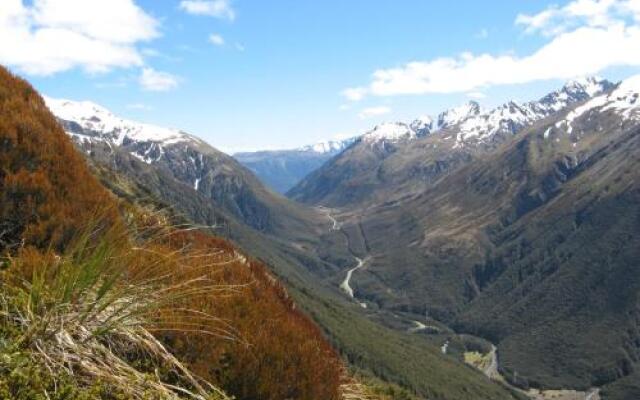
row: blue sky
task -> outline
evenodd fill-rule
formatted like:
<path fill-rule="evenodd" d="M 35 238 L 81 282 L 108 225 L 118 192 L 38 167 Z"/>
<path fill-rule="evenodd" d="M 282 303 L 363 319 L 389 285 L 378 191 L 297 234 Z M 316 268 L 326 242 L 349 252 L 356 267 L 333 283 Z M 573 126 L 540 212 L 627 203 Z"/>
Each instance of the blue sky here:
<path fill-rule="evenodd" d="M 0 61 L 31 81 L 42 92 L 53 97 L 95 101 L 123 117 L 181 129 L 197 135 L 225 151 L 268 148 L 289 148 L 337 137 L 358 134 L 385 120 L 410 120 L 421 115 L 432 115 L 475 97 L 486 108 L 511 99 L 532 100 L 557 87 L 572 76 L 595 73 L 616 81 L 638 71 L 640 56 L 628 55 L 640 48 L 638 29 L 640 6 L 636 0 L 517 1 L 331 0 L 209 0 L 124 0 L 98 1 L 91 7 L 77 7 L 90 0 L 4 0 L 0 6 Z M 41 43 L 41 36 L 63 29 L 70 39 L 54 38 Z M 600 43 L 621 42 L 620 49 L 590 47 L 601 38 Z M 555 48 L 574 53 L 559 59 L 551 52 Z M 595 61 L 592 52 L 599 52 L 606 62 Z M 557 61 L 561 66 L 545 68 Z"/>

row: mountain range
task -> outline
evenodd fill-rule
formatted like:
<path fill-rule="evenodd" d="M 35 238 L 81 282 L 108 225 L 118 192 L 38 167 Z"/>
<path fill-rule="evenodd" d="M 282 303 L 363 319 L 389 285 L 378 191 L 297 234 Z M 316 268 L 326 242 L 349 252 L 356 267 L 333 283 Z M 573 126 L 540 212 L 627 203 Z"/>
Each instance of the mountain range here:
<path fill-rule="evenodd" d="M 46 99 L 48 105 L 104 184 L 119 196 L 172 209 L 193 223 L 211 227 L 266 262 L 349 362 L 360 371 L 403 386 L 419 396 L 429 398 L 517 398 L 530 389 L 576 389 L 608 399 L 632 399 L 640 390 L 637 370 L 640 358 L 638 254 L 640 190 L 637 186 L 640 122 L 640 77 L 615 84 L 595 77 L 572 81 L 534 102 L 510 102 L 486 111 L 475 101 L 416 121 L 384 123 L 349 141 L 292 150 L 226 155 L 188 133 L 125 120 L 92 103 Z M 494 344 L 494 365 L 512 387 L 495 384 L 463 366 L 463 358 L 479 348 L 488 355 Z M 288 199 L 275 192 L 287 192 Z"/>
<path fill-rule="evenodd" d="M 378 321 L 381 313 L 363 314 L 360 307 L 342 293 L 338 283 L 355 260 L 342 232 L 332 229 L 332 222 L 326 210 L 294 202 L 266 188 L 247 168 L 199 139 L 183 132 L 130 121 L 118 117 L 97 104 L 45 98 L 48 106 L 103 184 L 118 196 L 145 208 L 168 209 L 189 223 L 230 239 L 240 248 L 269 265 L 276 278 L 284 283 L 293 299 L 320 325 L 334 346 L 358 373 L 395 384 L 422 398 L 463 399 L 509 399 L 515 396 L 510 390 L 485 378 L 481 373 L 471 370 L 455 359 L 441 354 L 440 345 L 425 337 L 384 325 Z"/>
<path fill-rule="evenodd" d="M 304 179 L 287 193 L 291 198 L 302 202 L 317 203 L 329 206 L 341 206 L 384 198 L 394 192 L 404 195 L 414 190 L 420 190 L 424 184 L 437 178 L 443 172 L 470 161 L 480 155 L 491 151 L 525 127 L 611 88 L 612 84 L 608 81 L 595 78 L 587 78 L 580 81 L 572 81 L 559 90 L 549 94 L 537 101 L 521 104 L 510 102 L 488 111 L 482 110 L 478 103 L 473 102 L 442 112 L 434 119 L 424 117 L 409 124 L 397 122 L 380 125 L 359 137 L 355 145 Z M 398 186 L 403 186 L 403 190 L 398 190 Z"/>
<path fill-rule="evenodd" d="M 537 101 L 521 104 L 511 102 L 485 112 L 475 102 L 441 114 L 434 122 L 423 121 L 421 131 L 402 123 L 380 125 L 307 177 L 287 193 L 292 199 L 332 209 L 358 255 L 368 259 L 364 267 L 353 272 L 350 283 L 356 300 L 372 307 L 410 314 L 424 325 L 442 324 L 488 339 L 496 345 L 500 369 L 508 381 L 522 388 L 602 388 L 600 395 L 608 399 L 635 399 L 639 392 L 637 368 L 640 354 L 639 304 L 640 192 L 638 185 L 640 130 L 640 77 L 633 77 L 617 84 L 594 78 L 574 81 Z"/>

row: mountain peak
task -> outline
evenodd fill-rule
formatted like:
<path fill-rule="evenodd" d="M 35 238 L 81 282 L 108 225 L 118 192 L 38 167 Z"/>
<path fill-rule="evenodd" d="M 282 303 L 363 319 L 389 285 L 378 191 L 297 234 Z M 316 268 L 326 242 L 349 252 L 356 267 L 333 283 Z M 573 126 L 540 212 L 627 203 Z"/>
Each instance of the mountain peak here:
<path fill-rule="evenodd" d="M 587 94 L 590 98 L 605 91 L 611 88 L 613 84 L 607 80 L 596 76 L 592 76 L 590 77 L 585 77 L 574 79 L 569 81 L 563 86 L 562 91 L 571 94 Z"/>
<path fill-rule="evenodd" d="M 90 101 L 73 101 L 65 99 L 59 99 L 43 96 L 43 98 L 48 108 L 57 116 L 64 119 L 76 119 L 78 118 L 91 119 L 92 117 L 99 118 L 99 116 L 104 116 L 112 118 L 115 117 L 111 112 L 104 107 Z"/>
<path fill-rule="evenodd" d="M 84 130 L 94 133 L 93 139 L 113 142 L 119 145 L 123 144 L 127 139 L 138 142 L 152 142 L 166 145 L 181 142 L 195 141 L 200 142 L 200 140 L 179 130 L 161 127 L 149 124 L 126 120 L 115 115 L 106 108 L 90 101 L 74 101 L 63 99 L 57 99 L 44 96 L 45 103 L 54 115 L 62 120 L 77 124 Z"/>
<path fill-rule="evenodd" d="M 410 139 L 416 137 L 416 132 L 412 129 L 407 124 L 399 122 L 393 122 L 389 123 L 385 123 L 378 125 L 372 130 L 364 134 L 362 138 L 365 142 L 372 143 L 383 141 L 387 141 L 394 142 L 405 139 Z"/>
<path fill-rule="evenodd" d="M 349 139 L 337 140 L 329 140 L 301 147 L 296 150 L 307 152 L 312 152 L 322 154 L 337 153 L 341 151 L 355 141 L 356 138 L 347 138 Z"/>
<path fill-rule="evenodd" d="M 559 111 L 572 104 L 584 101 L 604 93 L 616 86 L 608 80 L 596 77 L 587 77 L 572 80 L 566 83 L 562 88 L 547 95 L 536 102 L 528 103 L 531 107 L 535 108 L 537 112 L 541 112 L 548 115 L 550 113 Z"/>
<path fill-rule="evenodd" d="M 636 120 L 640 120 L 640 74 L 629 78 L 619 83 L 615 89 L 609 93 L 601 93 L 570 112 L 565 119 L 558 122 L 555 127 L 560 127 L 564 126 L 568 133 L 573 132 L 574 122 L 583 115 L 597 109 L 601 111 L 611 111 L 622 116 L 624 121 Z"/>
<path fill-rule="evenodd" d="M 441 129 L 454 126 L 467 120 L 468 119 L 481 113 L 481 108 L 478 102 L 474 101 L 468 101 L 467 103 L 450 109 L 439 114 L 437 121 L 436 129 Z"/>
<path fill-rule="evenodd" d="M 412 130 L 415 131 L 418 136 L 422 136 L 426 135 L 432 131 L 434 124 L 434 119 L 427 115 L 425 115 L 417 118 L 409 125 Z"/>

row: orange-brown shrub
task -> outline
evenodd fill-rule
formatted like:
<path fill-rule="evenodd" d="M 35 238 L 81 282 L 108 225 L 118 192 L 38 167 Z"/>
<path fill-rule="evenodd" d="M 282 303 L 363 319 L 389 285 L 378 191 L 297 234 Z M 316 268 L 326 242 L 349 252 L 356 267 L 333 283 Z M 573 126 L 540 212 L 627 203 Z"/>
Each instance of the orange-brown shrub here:
<path fill-rule="evenodd" d="M 171 247 L 184 249 L 194 256 L 192 265 L 183 266 L 185 273 L 180 275 L 182 280 L 202 273 L 201 265 L 212 265 L 206 276 L 231 292 L 213 293 L 190 300 L 189 307 L 215 316 L 225 322 L 211 321 L 210 329 L 220 328 L 228 330 L 226 339 L 221 340 L 201 332 L 172 332 L 162 335 L 173 350 L 187 361 L 195 373 L 221 387 L 238 398 L 247 400 L 316 399 L 330 400 L 338 398 L 338 390 L 342 368 L 339 358 L 313 323 L 297 309 L 284 288 L 267 271 L 261 263 L 237 257 L 235 251 L 228 242 L 196 232 L 180 232 L 170 237 Z"/>
<path fill-rule="evenodd" d="M 153 327 L 180 359 L 185 360 L 198 375 L 218 385 L 240 400 L 336 399 L 342 366 L 339 359 L 313 323 L 296 308 L 283 287 L 269 275 L 265 266 L 255 261 L 244 261 L 236 257 L 236 250 L 226 241 L 193 231 L 175 233 L 149 242 L 132 244 L 144 247 L 155 257 L 168 260 L 166 265 L 179 269 L 179 274 L 170 274 L 171 283 L 193 285 L 196 295 L 184 298 L 183 303 L 159 311 L 157 326 Z M 60 251 L 91 221 L 99 218 L 103 225 L 120 224 L 117 202 L 92 175 L 83 160 L 35 90 L 26 82 L 0 67 L 0 253 L 23 248 L 15 253 L 37 258 L 34 252 L 51 248 Z M 213 283 L 219 288 L 203 293 L 197 288 L 208 287 Z M 171 258 L 178 252 L 184 257 Z M 145 266 L 148 261 L 136 263 Z M 145 271 L 130 271 L 139 274 Z"/>
<path fill-rule="evenodd" d="M 75 228 L 88 219 L 100 209 L 106 209 L 115 202 L 88 170 L 83 159 L 46 107 L 43 100 L 29 84 L 0 66 L 0 252 L 21 244 L 41 246 L 52 244 L 59 248 L 74 234 Z"/>

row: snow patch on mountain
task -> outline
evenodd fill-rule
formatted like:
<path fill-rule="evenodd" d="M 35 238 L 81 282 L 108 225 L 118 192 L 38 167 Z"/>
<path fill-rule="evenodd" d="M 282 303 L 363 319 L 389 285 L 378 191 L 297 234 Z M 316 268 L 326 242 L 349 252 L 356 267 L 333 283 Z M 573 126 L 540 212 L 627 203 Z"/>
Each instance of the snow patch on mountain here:
<path fill-rule="evenodd" d="M 311 145 L 304 146 L 300 148 L 296 149 L 297 150 L 305 152 L 312 152 L 322 154 L 330 154 L 339 153 L 354 142 L 356 138 L 349 138 L 344 140 L 330 140 L 318 143 Z"/>
<path fill-rule="evenodd" d="M 158 162 L 165 156 L 168 146 L 182 145 L 206 146 L 205 142 L 196 137 L 179 130 L 161 127 L 120 118 L 104 107 L 89 101 L 74 101 L 63 99 L 57 99 L 44 96 L 45 103 L 52 113 L 61 121 L 68 135 L 79 142 L 100 143 L 106 143 L 109 147 L 116 146 L 125 149 L 133 156 L 143 162 L 150 164 Z"/>
<path fill-rule="evenodd" d="M 465 120 L 461 125 L 456 137 L 455 147 L 460 147 L 469 142 L 483 141 L 489 139 L 498 133 L 509 133 L 514 134 L 524 127 L 575 104 L 601 94 L 611 89 L 613 85 L 609 82 L 600 78 L 590 77 L 571 81 L 565 84 L 560 90 L 552 92 L 538 101 L 521 104 L 511 101 L 485 113 L 480 113 Z"/>
<path fill-rule="evenodd" d="M 420 116 L 410 124 L 410 128 L 415 131 L 419 135 L 424 135 L 429 133 L 433 128 L 434 124 L 434 120 L 429 116 Z"/>
<path fill-rule="evenodd" d="M 585 77 L 569 81 L 564 87 L 564 91 L 570 94 L 577 95 L 584 92 L 587 96 L 592 97 L 597 95 L 601 93 L 608 88 L 607 81 L 599 77 Z"/>
<path fill-rule="evenodd" d="M 88 101 L 73 101 L 62 99 L 56 99 L 44 96 L 44 100 L 47 106 L 57 118 L 75 123 L 85 130 L 97 134 L 91 138 L 112 142 L 120 147 L 127 140 L 138 142 L 152 142 L 166 145 L 184 142 L 201 141 L 198 139 L 181 131 L 128 120 L 116 116 L 104 107 Z"/>
<path fill-rule="evenodd" d="M 640 120 L 640 75 L 636 75 L 625 80 L 619 84 L 617 88 L 610 93 L 597 96 L 588 101 L 584 104 L 576 108 L 567 114 L 566 118 L 560 121 L 556 125 L 557 129 L 565 126 L 567 133 L 572 133 L 574 122 L 582 116 L 593 111 L 603 112 L 611 110 L 619 114 L 625 119 Z"/>
<path fill-rule="evenodd" d="M 382 141 L 389 142 L 396 142 L 402 140 L 412 139 L 417 136 L 416 132 L 407 124 L 399 122 L 392 123 L 384 123 L 377 126 L 372 130 L 366 133 L 362 137 L 363 141 L 370 144 L 382 142 Z"/>
<path fill-rule="evenodd" d="M 439 114 L 436 125 L 432 130 L 439 130 L 455 126 L 471 118 L 479 115 L 482 111 L 478 102 L 471 101 L 462 105 L 445 111 Z"/>

